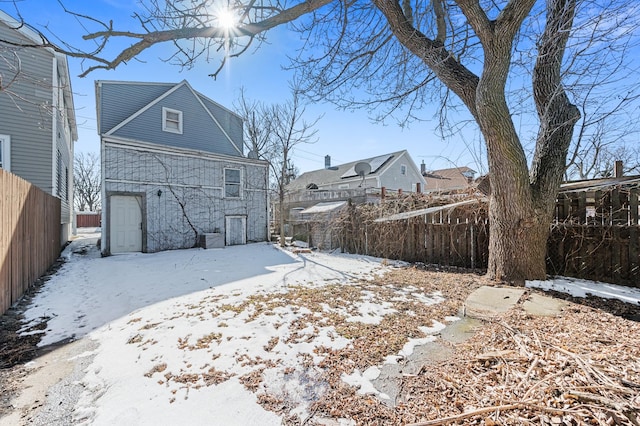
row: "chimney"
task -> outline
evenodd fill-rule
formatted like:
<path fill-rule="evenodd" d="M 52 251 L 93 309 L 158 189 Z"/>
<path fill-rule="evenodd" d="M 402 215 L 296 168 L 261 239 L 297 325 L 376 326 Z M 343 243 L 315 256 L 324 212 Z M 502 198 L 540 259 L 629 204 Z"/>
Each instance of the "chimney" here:
<path fill-rule="evenodd" d="M 329 169 L 331 166 L 331 159 L 330 155 L 326 155 L 325 158 L 325 169 Z"/>
<path fill-rule="evenodd" d="M 623 161 L 621 160 L 617 160 L 615 161 L 614 172 L 614 177 L 617 178 L 623 177 Z"/>
<path fill-rule="evenodd" d="M 421 172 L 421 176 L 422 175 L 424 176 L 426 173 L 426 166 L 424 162 L 424 160 L 423 159 L 420 167 Z"/>

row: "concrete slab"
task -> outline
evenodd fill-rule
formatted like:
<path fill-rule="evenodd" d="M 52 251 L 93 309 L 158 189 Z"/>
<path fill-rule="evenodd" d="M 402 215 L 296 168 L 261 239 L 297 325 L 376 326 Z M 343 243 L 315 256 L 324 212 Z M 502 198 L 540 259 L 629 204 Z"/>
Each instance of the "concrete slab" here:
<path fill-rule="evenodd" d="M 515 307 L 528 290 L 524 288 L 483 286 L 469 295 L 465 303 L 465 312 L 461 320 L 448 323 L 446 327 L 436 334 L 440 339 L 422 345 L 416 346 L 413 353 L 395 364 L 385 364 L 380 367 L 380 375 L 371 382 L 379 392 L 387 395 L 390 399 L 380 398 L 382 402 L 391 407 L 403 401 L 402 388 L 402 380 L 404 376 L 417 374 L 426 365 L 447 360 L 452 355 L 453 349 L 443 341 L 455 344 L 463 342 L 473 336 L 478 328 L 482 327 L 484 320 Z M 522 306 L 530 315 L 551 316 L 561 314 L 563 308 L 569 304 L 564 301 L 533 293 L 527 296 Z"/>
<path fill-rule="evenodd" d="M 380 375 L 371 382 L 378 391 L 387 395 L 389 399 L 379 398 L 384 403 L 390 407 L 394 407 L 400 402 L 404 401 L 401 392 L 403 377 L 407 375 L 416 375 L 427 364 L 445 361 L 453 355 L 453 348 L 437 340 L 416 346 L 412 354 L 401 360 L 396 364 L 383 364 L 380 368 Z M 483 323 L 479 321 L 465 316 L 459 320 L 448 323 L 445 328 L 436 334 L 443 340 L 454 343 L 461 343 L 472 337 L 477 329 Z"/>
<path fill-rule="evenodd" d="M 439 334 L 442 339 L 452 343 L 461 343 L 471 338 L 480 327 L 482 327 L 482 322 L 476 319 L 468 317 L 464 317 L 459 320 L 447 324 L 447 325 Z"/>
<path fill-rule="evenodd" d="M 553 316 L 561 314 L 563 309 L 569 304 L 565 301 L 546 296 L 532 293 L 523 304 L 523 309 L 531 315 L 540 316 Z"/>
<path fill-rule="evenodd" d="M 477 289 L 469 295 L 465 303 L 465 315 L 474 318 L 481 319 L 493 316 L 499 313 L 505 312 L 515 306 L 526 291 L 524 288 L 496 287 L 483 286 Z"/>
<path fill-rule="evenodd" d="M 390 407 L 395 407 L 399 402 L 403 402 L 401 393 L 403 376 L 409 375 L 410 376 L 418 374 L 422 367 L 429 364 L 447 360 L 453 353 L 452 349 L 436 341 L 416 346 L 413 353 L 409 356 L 401 360 L 396 364 L 383 364 L 380 368 L 380 374 L 376 379 L 370 380 L 374 387 L 380 392 L 387 395 L 390 399 L 380 398 L 380 401 Z"/>

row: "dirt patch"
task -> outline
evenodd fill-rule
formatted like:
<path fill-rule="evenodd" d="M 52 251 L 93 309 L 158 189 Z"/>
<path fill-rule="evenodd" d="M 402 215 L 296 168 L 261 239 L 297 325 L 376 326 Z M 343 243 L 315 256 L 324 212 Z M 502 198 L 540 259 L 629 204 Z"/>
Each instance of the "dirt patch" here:
<path fill-rule="evenodd" d="M 33 298 L 57 271 L 62 267 L 65 262 L 64 258 L 59 258 L 44 275 L 39 278 L 25 293 L 21 299 L 4 314 L 0 318 L 0 396 L 0 417 L 12 410 L 11 400 L 15 396 L 20 384 L 28 373 L 21 366 L 37 357 L 42 353 L 43 349 L 37 347 L 41 339 L 39 332 L 28 335 L 22 335 L 18 332 L 24 327 L 24 312 L 30 304 Z M 48 318 L 41 318 L 41 321 L 29 327 L 25 332 L 33 332 L 46 329 Z"/>
<path fill-rule="evenodd" d="M 27 362 L 35 358 L 38 354 L 37 344 L 40 342 L 40 334 L 36 331 L 46 329 L 48 318 L 41 318 L 41 321 L 32 325 L 27 329 L 23 330 L 24 333 L 34 332 L 31 334 L 21 335 L 17 332 L 22 329 L 24 325 L 24 312 L 30 304 L 33 298 L 59 269 L 63 266 L 65 262 L 64 258 L 59 258 L 25 293 L 19 301 L 7 311 L 4 315 L 0 316 L 0 369 L 4 369 Z"/>

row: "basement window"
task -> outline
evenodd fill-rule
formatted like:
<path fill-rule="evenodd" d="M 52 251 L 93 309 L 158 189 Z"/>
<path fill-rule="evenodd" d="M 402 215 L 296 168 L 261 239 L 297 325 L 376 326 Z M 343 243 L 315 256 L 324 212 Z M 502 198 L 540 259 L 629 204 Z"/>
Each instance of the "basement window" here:
<path fill-rule="evenodd" d="M 168 132 L 180 134 L 184 133 L 183 132 L 183 115 L 182 111 L 172 109 L 163 107 L 162 109 L 163 127 L 163 131 Z"/>

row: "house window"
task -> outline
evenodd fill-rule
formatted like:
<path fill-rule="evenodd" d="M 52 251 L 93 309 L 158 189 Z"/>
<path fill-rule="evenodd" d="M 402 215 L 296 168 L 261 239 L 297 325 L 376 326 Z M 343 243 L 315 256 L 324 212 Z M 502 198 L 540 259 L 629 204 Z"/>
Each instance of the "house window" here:
<path fill-rule="evenodd" d="M 60 151 L 61 150 L 57 150 L 56 171 L 56 194 L 60 197 L 61 197 L 62 191 L 62 155 Z"/>
<path fill-rule="evenodd" d="M 402 164 L 400 168 L 401 175 L 406 175 L 407 173 L 407 166 L 403 164 Z"/>
<path fill-rule="evenodd" d="M 183 116 L 182 111 L 166 108 L 162 107 L 163 123 L 163 131 L 181 134 L 183 133 Z"/>
<path fill-rule="evenodd" d="M 240 169 L 225 169 L 224 172 L 225 197 L 230 198 L 240 198 L 241 194 L 241 173 Z"/>
<path fill-rule="evenodd" d="M 6 135 L 0 135 L 0 168 L 9 171 L 10 169 L 10 136 Z"/>

